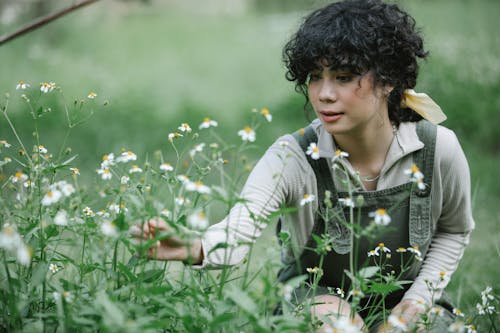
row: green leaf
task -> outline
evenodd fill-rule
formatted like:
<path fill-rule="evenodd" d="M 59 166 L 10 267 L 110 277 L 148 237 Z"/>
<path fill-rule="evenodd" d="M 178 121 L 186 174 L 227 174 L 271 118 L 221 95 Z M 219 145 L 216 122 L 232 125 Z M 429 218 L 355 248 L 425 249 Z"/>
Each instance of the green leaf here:
<path fill-rule="evenodd" d="M 113 302 L 109 298 L 107 294 L 103 290 L 97 294 L 96 301 L 97 305 L 101 306 L 104 310 L 103 317 L 107 318 L 110 322 L 119 327 L 122 327 L 125 321 L 125 316 L 120 308 Z"/>
<path fill-rule="evenodd" d="M 359 275 L 361 278 L 368 279 L 375 275 L 375 274 L 379 272 L 379 268 L 375 266 L 370 266 L 368 267 L 363 268 L 359 271 Z"/>
<path fill-rule="evenodd" d="M 239 307 L 253 317 L 258 312 L 258 308 L 256 304 L 245 291 L 236 286 L 232 286 L 225 290 L 224 291 L 225 296 L 230 299 Z"/>
<path fill-rule="evenodd" d="M 373 282 L 370 286 L 368 290 L 370 294 L 371 293 L 379 294 L 385 296 L 394 291 L 403 289 L 402 287 L 396 284 L 388 284 L 377 282 Z"/>
<path fill-rule="evenodd" d="M 156 281 L 162 278 L 163 274 L 163 269 L 152 269 L 143 272 L 138 275 L 138 280 L 145 283 L 151 283 Z"/>

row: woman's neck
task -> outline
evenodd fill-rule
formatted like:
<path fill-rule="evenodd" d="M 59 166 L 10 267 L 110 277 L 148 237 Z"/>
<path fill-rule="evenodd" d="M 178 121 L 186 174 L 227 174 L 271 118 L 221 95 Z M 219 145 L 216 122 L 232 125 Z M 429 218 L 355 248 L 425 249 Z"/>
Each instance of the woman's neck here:
<path fill-rule="evenodd" d="M 354 168 L 359 171 L 361 176 L 372 177 L 379 175 L 386 158 L 386 156 L 394 136 L 394 131 L 392 123 L 387 120 L 382 123 L 379 127 L 366 129 L 362 131 L 346 134 L 334 135 L 335 142 L 341 150 L 349 153 L 349 161 Z"/>

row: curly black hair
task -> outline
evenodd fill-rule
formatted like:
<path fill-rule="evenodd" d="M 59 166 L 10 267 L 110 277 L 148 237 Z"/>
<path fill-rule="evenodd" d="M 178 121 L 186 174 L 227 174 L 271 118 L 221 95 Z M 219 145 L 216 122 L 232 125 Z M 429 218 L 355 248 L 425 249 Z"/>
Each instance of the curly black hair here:
<path fill-rule="evenodd" d="M 286 44 L 283 50 L 283 60 L 287 68 L 286 79 L 295 83 L 295 89 L 306 97 L 306 107 L 309 101 L 307 93 L 308 74 L 319 68 L 319 63 L 326 63 L 332 69 L 346 69 L 356 73 L 372 72 L 376 85 L 390 85 L 394 88 L 388 97 L 389 117 L 393 123 L 398 124 L 403 121 L 416 121 L 422 118 L 412 110 L 400 106 L 403 90 L 415 88 L 418 71 L 418 58 L 425 58 L 428 53 L 423 47 L 423 41 L 412 17 L 394 4 L 388 4 L 378 0 L 345 0 L 340 2 L 336 2 L 314 11 L 306 17 L 299 29 Z"/>

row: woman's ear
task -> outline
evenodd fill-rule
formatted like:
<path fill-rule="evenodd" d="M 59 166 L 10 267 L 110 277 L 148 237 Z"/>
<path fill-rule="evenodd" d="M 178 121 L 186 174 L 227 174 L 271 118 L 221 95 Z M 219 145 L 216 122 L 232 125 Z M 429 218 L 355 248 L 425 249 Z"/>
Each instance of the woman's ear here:
<path fill-rule="evenodd" d="M 387 85 L 384 88 L 384 93 L 386 97 L 391 93 L 394 88 L 393 86 Z"/>

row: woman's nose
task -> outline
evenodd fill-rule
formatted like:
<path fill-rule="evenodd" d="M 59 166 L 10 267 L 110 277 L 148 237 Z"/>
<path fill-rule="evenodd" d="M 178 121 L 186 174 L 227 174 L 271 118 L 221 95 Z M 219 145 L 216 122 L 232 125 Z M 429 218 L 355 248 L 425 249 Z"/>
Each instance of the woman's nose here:
<path fill-rule="evenodd" d="M 333 102 L 337 99 L 336 90 L 334 84 L 331 80 L 327 79 L 323 79 L 322 82 L 319 93 L 319 100 L 322 102 Z"/>

